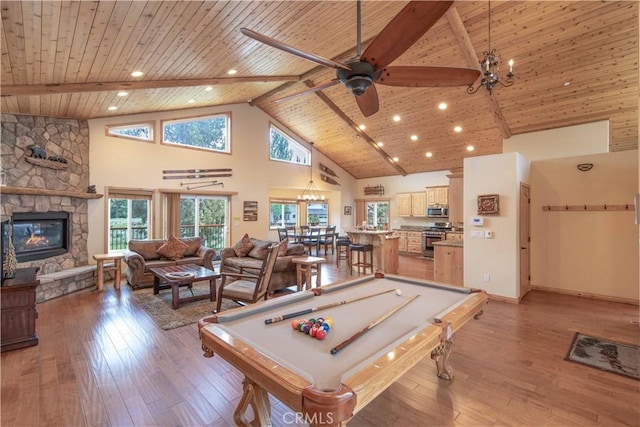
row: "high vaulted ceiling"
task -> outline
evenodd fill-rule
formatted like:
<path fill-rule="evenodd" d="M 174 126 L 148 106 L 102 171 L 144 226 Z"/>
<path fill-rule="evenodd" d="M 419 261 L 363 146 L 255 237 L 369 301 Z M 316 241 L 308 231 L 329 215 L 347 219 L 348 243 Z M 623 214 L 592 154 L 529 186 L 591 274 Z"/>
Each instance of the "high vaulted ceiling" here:
<path fill-rule="evenodd" d="M 365 119 L 349 91 L 342 85 L 280 102 L 274 100 L 335 78 L 335 71 L 260 43 L 240 33 L 243 26 L 308 52 L 341 62 L 356 56 L 356 1 L 222 1 L 218 2 L 130 1 L 1 1 L 2 24 L 1 112 L 87 119 L 156 111 L 250 102 L 290 128 L 301 141 L 309 142 L 356 178 L 364 178 L 462 168 L 464 157 L 501 153 L 503 138 L 518 134 L 602 120 L 610 120 L 610 151 L 634 150 L 638 145 L 638 1 L 492 1 L 491 6 L 491 45 L 501 55 L 503 77 L 508 59 L 514 58 L 515 86 L 468 95 L 465 87 L 408 88 L 376 85 L 380 101 L 380 112 Z M 459 1 L 417 42 L 391 65 L 478 67 L 478 60 L 488 47 L 488 3 L 484 1 Z M 362 39 L 365 47 L 408 2 L 365 0 L 362 4 Z M 133 70 L 144 71 L 142 78 L 130 77 Z M 126 88 L 128 96 L 118 97 L 117 91 Z M 440 101 L 449 104 L 446 110 L 437 109 Z M 226 75 L 229 68 L 239 71 L 235 76 Z M 454 133 L 454 126 L 462 126 L 462 132 Z M 398 113 L 402 121 L 391 120 Z"/>

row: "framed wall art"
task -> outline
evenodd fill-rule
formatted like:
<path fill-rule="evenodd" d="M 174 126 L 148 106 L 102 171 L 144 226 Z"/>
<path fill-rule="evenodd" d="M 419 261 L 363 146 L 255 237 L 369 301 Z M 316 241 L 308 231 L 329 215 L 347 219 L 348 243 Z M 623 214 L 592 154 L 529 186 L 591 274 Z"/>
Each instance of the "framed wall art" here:
<path fill-rule="evenodd" d="M 495 215 L 499 214 L 499 195 L 495 194 L 490 195 L 480 195 L 477 197 L 478 211 L 478 215 Z"/>
<path fill-rule="evenodd" d="M 344 215 L 352 215 L 352 207 L 350 206 L 344 206 Z"/>
<path fill-rule="evenodd" d="M 257 221 L 258 219 L 258 202 L 256 201 L 245 201 L 244 204 L 243 220 L 246 221 Z"/>

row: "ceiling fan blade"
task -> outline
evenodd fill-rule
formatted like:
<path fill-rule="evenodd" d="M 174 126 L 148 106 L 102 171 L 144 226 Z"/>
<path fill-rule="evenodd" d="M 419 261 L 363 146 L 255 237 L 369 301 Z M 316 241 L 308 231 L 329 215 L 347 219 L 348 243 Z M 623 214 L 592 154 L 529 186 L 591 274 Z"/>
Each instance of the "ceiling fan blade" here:
<path fill-rule="evenodd" d="M 289 100 L 308 94 L 322 90 L 340 83 L 338 79 L 334 79 L 329 82 L 309 88 L 305 90 L 289 95 L 279 98 L 274 100 L 274 102 L 280 102 Z"/>
<path fill-rule="evenodd" d="M 281 50 L 285 51 L 301 58 L 327 67 L 336 69 L 340 68 L 350 70 L 350 67 L 344 64 L 303 51 L 274 39 L 245 28 L 241 28 L 240 30 L 243 34 L 260 42 Z"/>
<path fill-rule="evenodd" d="M 357 103 L 362 113 L 366 118 L 378 112 L 379 108 L 379 103 L 377 91 L 374 84 L 371 84 L 363 94 L 355 97 Z"/>
<path fill-rule="evenodd" d="M 376 71 L 384 68 L 401 55 L 423 36 L 446 12 L 454 2 L 450 1 L 411 1 L 396 15 L 369 45 L 360 58 L 370 63 Z"/>
<path fill-rule="evenodd" d="M 468 68 L 442 67 L 416 66 L 391 66 L 385 68 L 377 81 L 377 83 L 389 86 L 414 87 L 440 87 L 467 86 L 475 82 L 481 74 L 478 69 Z"/>

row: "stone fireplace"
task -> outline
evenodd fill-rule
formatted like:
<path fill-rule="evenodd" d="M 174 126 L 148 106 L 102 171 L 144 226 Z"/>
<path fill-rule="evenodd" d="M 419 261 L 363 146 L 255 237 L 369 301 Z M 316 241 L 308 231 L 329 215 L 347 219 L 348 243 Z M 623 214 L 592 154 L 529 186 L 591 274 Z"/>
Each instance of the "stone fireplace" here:
<path fill-rule="evenodd" d="M 89 129 L 86 120 L 79 120 L 7 114 L 2 114 L 1 170 L 6 180 L 0 190 L 2 202 L 0 206 L 0 221 L 5 225 L 10 219 L 14 223 L 14 233 L 20 231 L 22 237 L 44 237 L 49 240 L 47 252 L 38 254 L 25 248 L 24 253 L 18 259 L 18 268 L 39 266 L 39 275 L 54 273 L 88 265 L 87 237 L 88 233 L 88 203 L 101 196 L 87 193 L 89 182 Z M 61 241 L 52 242 L 49 234 L 57 227 L 63 227 Z M 66 218 L 66 225 L 54 224 L 61 218 Z M 20 221 L 25 220 L 33 224 L 27 225 Z M 43 219 L 43 214 L 51 218 Z"/>

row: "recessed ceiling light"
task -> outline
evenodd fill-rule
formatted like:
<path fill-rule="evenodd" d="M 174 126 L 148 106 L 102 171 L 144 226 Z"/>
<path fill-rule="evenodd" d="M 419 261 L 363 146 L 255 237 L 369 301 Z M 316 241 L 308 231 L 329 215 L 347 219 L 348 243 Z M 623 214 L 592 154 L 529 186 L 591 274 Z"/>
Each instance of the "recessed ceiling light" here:
<path fill-rule="evenodd" d="M 458 125 L 459 126 L 455 126 L 454 129 L 454 131 L 458 133 L 462 131 L 462 127 Z"/>
<path fill-rule="evenodd" d="M 123 97 L 128 95 L 129 93 L 125 91 L 121 91 L 117 93 L 118 96 Z"/>
<path fill-rule="evenodd" d="M 384 146 L 384 143 L 381 141 L 376 144 L 380 147 Z"/>
<path fill-rule="evenodd" d="M 432 157 L 433 154 L 431 152 L 427 152 L 426 151 L 425 156 L 429 158 Z"/>
<path fill-rule="evenodd" d="M 418 140 L 418 136 L 416 135 L 411 135 L 410 138 L 412 141 L 416 141 Z"/>
<path fill-rule="evenodd" d="M 193 99 L 191 99 L 187 102 L 191 104 L 196 102 L 195 101 L 194 99 Z"/>
<path fill-rule="evenodd" d="M 233 69 L 231 69 L 227 71 L 227 74 L 230 75 L 235 75 L 237 72 L 237 70 Z"/>
<path fill-rule="evenodd" d="M 366 129 L 366 125 L 362 124 L 361 124 L 357 127 L 361 130 L 365 130 Z"/>
<path fill-rule="evenodd" d="M 391 159 L 395 162 L 398 162 L 399 160 L 399 158 L 398 157 L 394 157 Z"/>
<path fill-rule="evenodd" d="M 144 75 L 145 74 L 141 71 L 135 71 L 131 73 L 131 76 L 134 77 L 140 77 Z"/>
<path fill-rule="evenodd" d="M 401 118 L 399 115 L 394 115 L 393 117 L 393 121 L 398 122 L 402 119 Z"/>
<path fill-rule="evenodd" d="M 571 82 L 569 81 L 565 81 L 563 84 L 563 86 L 568 87 L 566 86 L 570 86 Z"/>
<path fill-rule="evenodd" d="M 466 150 L 472 152 L 470 151 L 474 151 L 474 146 L 470 145 L 466 147 Z"/>
<path fill-rule="evenodd" d="M 212 86 L 208 86 L 203 90 L 208 91 L 212 91 L 213 89 L 213 87 Z"/>
<path fill-rule="evenodd" d="M 438 106 L 439 109 L 442 110 L 446 110 L 448 106 L 447 103 L 443 102 L 441 102 Z"/>
<path fill-rule="evenodd" d="M 110 111 L 114 111 L 118 109 L 118 107 L 116 106 L 109 106 L 108 109 Z"/>

